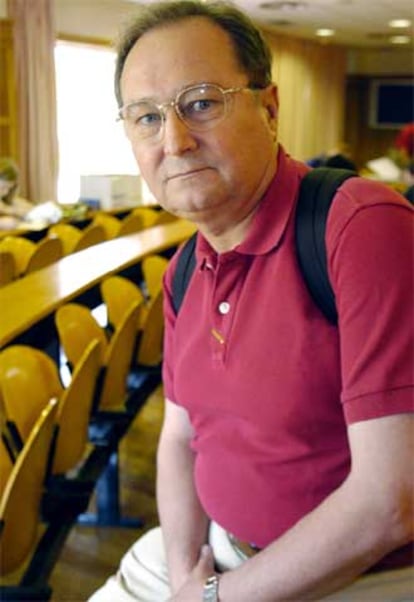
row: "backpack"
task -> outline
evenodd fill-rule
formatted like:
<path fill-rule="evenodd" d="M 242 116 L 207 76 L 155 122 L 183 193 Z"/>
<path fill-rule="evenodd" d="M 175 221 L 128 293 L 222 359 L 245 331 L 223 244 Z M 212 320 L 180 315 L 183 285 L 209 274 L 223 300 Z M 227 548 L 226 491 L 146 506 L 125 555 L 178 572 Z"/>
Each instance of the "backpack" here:
<path fill-rule="evenodd" d="M 326 223 L 330 206 L 340 185 L 348 178 L 358 176 L 355 172 L 343 169 L 336 169 L 320 167 L 311 170 L 303 177 L 300 187 L 295 220 L 295 239 L 298 262 L 306 285 L 314 301 L 326 318 L 332 324 L 337 324 L 337 314 L 334 294 L 328 277 L 325 241 Z M 172 284 L 172 301 L 177 316 L 195 266 L 195 255 L 196 233 L 184 245 L 179 256 Z"/>

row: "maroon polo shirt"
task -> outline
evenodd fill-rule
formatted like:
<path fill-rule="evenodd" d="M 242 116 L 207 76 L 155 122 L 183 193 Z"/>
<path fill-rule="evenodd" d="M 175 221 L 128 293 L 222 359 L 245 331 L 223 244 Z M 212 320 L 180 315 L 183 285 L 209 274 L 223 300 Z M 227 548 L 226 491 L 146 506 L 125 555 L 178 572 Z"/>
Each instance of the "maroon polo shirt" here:
<path fill-rule="evenodd" d="M 257 211 L 245 240 L 233 250 L 218 255 L 200 234 L 196 246 L 197 265 L 177 319 L 171 305 L 171 282 L 177 259 L 173 258 L 165 279 L 165 355 L 163 373 L 166 397 L 188 410 L 195 434 L 191 445 L 195 453 L 195 481 L 199 498 L 208 515 L 238 538 L 265 547 L 315 507 L 345 480 L 351 463 L 346 427 L 349 423 L 412 410 L 413 359 L 412 332 L 412 209 L 392 190 L 367 180 L 351 179 L 343 185 L 329 215 L 327 233 L 328 261 L 339 312 L 339 329 L 328 324 L 310 297 L 297 264 L 294 241 L 294 213 L 299 183 L 307 167 L 291 159 L 280 148 L 277 173 Z"/>

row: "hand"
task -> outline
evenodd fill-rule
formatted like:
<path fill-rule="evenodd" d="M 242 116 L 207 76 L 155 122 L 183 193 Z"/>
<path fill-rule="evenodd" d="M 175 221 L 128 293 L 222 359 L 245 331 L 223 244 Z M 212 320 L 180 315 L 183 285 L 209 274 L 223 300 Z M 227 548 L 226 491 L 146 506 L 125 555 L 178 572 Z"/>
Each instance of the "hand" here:
<path fill-rule="evenodd" d="M 212 550 L 210 546 L 206 544 L 202 546 L 199 559 L 197 563 L 186 581 L 174 595 L 170 598 L 169 602 L 197 602 L 202 600 L 204 583 L 205 583 L 206 579 L 214 573 L 214 559 Z"/>

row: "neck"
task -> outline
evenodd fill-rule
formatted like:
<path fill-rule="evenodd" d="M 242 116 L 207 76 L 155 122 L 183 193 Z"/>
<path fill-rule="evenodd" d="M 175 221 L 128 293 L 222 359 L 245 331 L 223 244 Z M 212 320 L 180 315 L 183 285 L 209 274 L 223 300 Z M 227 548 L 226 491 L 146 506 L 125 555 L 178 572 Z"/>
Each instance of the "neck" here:
<path fill-rule="evenodd" d="M 255 214 L 257 208 L 260 203 L 259 201 L 248 215 L 244 216 L 240 221 L 234 222 L 229 226 L 218 223 L 204 222 L 196 224 L 199 230 L 207 240 L 214 250 L 220 253 L 229 251 L 241 243 L 245 239 L 250 224 Z"/>
<path fill-rule="evenodd" d="M 244 240 L 247 234 L 249 227 L 260 204 L 277 170 L 277 163 L 275 158 L 268 166 L 265 177 L 261 179 L 260 183 L 255 192 L 245 204 L 234 204 L 235 210 L 231 211 L 232 204 L 229 204 L 229 211 L 215 211 L 203 216 L 192 220 L 211 246 L 219 253 L 225 252 L 234 248 Z"/>

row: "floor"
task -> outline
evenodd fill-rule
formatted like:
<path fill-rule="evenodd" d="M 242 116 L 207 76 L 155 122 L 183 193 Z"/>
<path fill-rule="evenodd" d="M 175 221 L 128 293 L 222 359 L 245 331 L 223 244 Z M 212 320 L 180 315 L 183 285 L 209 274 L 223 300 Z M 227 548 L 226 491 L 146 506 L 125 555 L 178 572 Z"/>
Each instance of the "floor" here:
<path fill-rule="evenodd" d="M 85 602 L 92 593 L 117 569 L 119 561 L 123 554 L 140 535 L 158 522 L 155 501 L 155 454 L 163 412 L 163 400 L 162 389 L 160 386 L 150 398 L 135 420 L 121 445 L 120 452 L 121 481 L 120 486 L 122 510 L 123 515 L 142 518 L 144 522 L 143 529 L 131 528 L 96 527 L 76 526 L 70 534 L 49 582 L 53 590 L 52 602 Z"/>

